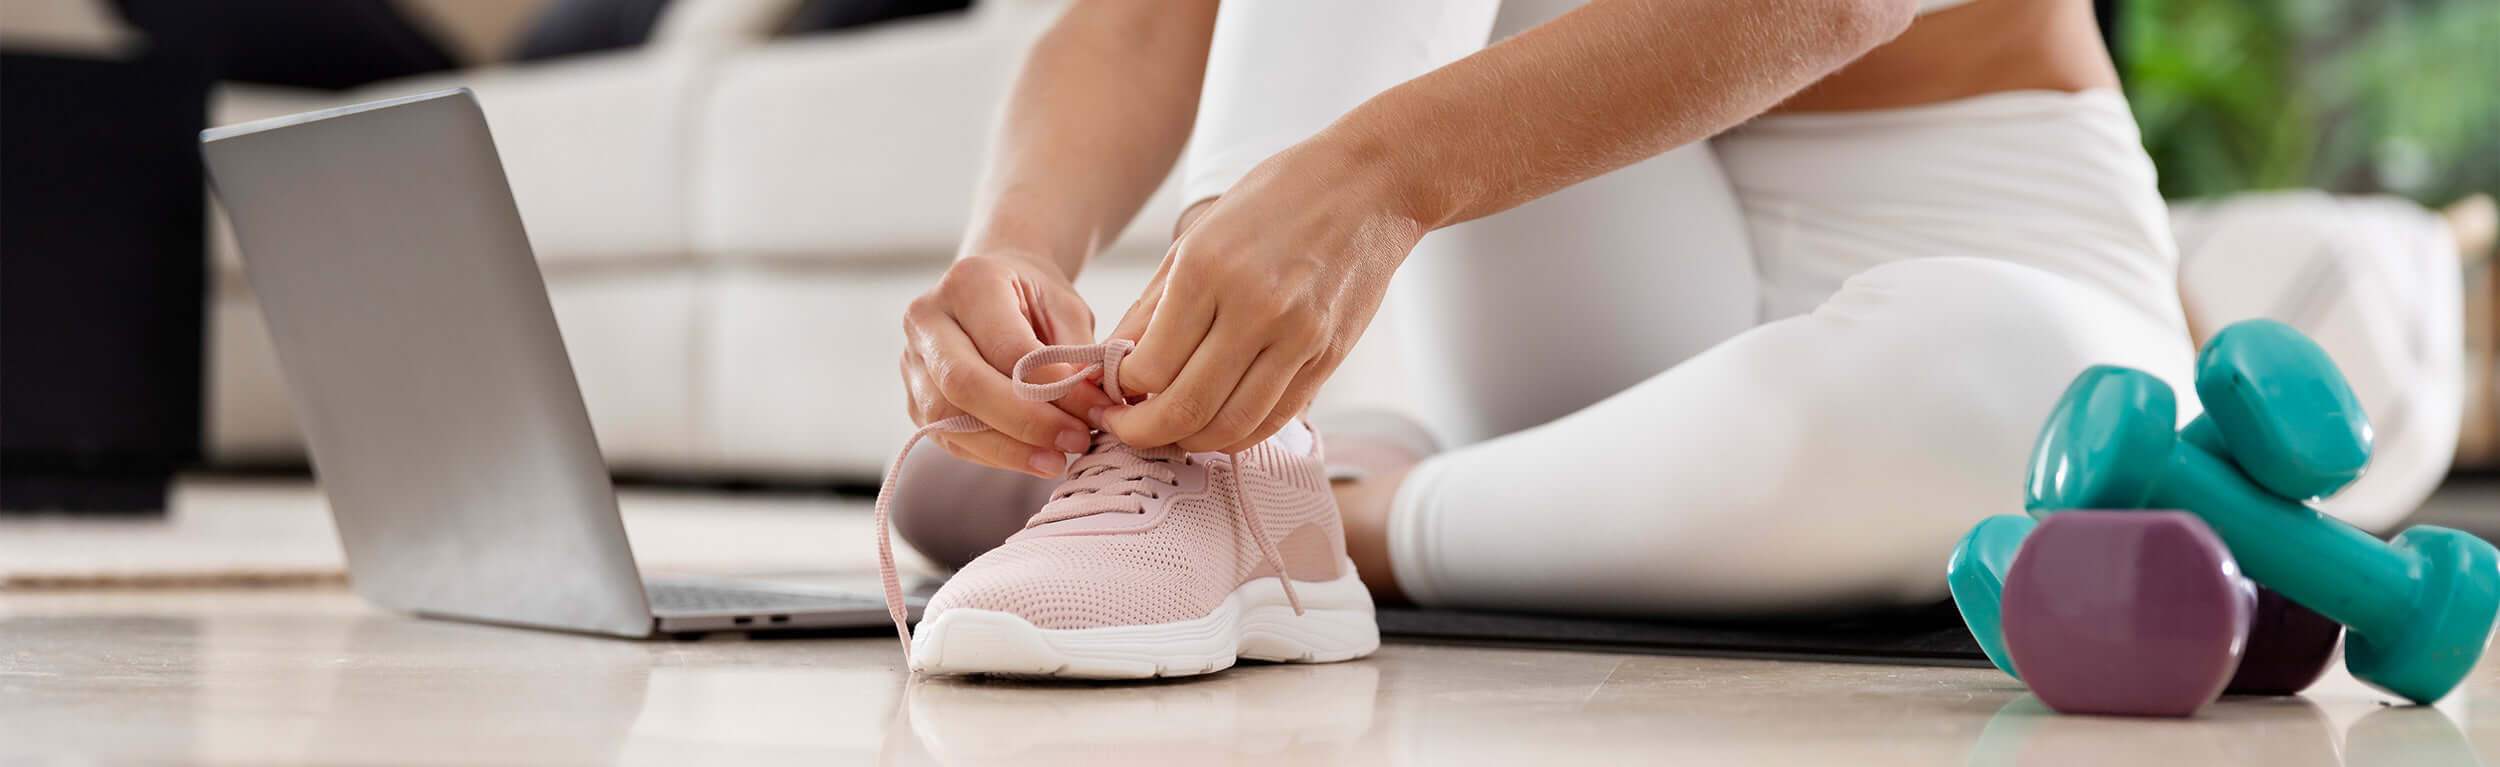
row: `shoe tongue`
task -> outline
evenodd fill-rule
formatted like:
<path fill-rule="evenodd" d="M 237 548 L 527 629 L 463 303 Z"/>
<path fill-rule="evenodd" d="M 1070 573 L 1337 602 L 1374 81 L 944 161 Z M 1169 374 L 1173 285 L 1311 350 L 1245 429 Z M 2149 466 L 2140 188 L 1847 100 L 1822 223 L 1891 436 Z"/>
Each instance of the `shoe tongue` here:
<path fill-rule="evenodd" d="M 1129 446 L 1107 433 L 1097 433 L 1094 444 L 1089 451 L 1072 462 L 1066 476 L 1071 479 L 1136 467 L 1141 461 L 1178 463 L 1186 459 L 1187 453 L 1176 446 L 1141 449 Z"/>
<path fill-rule="evenodd" d="M 1077 459 L 1079 463 L 1086 463 L 1090 459 L 1116 452 L 1151 460 L 1177 461 L 1185 457 L 1186 452 L 1175 445 L 1142 449 L 1129 446 L 1108 432 L 1096 432 L 1093 437 L 1093 443 L 1086 453 Z"/>
<path fill-rule="evenodd" d="M 1186 452 L 1174 444 L 1161 447 L 1145 449 L 1128 448 L 1135 454 L 1149 460 L 1172 461 L 1180 461 L 1186 457 Z"/>

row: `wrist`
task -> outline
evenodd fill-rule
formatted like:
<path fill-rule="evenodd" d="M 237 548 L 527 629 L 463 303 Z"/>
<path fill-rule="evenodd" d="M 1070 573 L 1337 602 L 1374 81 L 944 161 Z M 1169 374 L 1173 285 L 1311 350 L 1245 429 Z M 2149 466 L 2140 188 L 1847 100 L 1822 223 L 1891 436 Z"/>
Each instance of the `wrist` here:
<path fill-rule="evenodd" d="M 1364 209 L 1415 228 L 1417 236 L 1451 223 L 1449 211 L 1455 209 L 1453 189 L 1432 174 L 1430 162 L 1421 150 L 1424 142 L 1391 140 L 1393 132 L 1382 128 L 1360 108 L 1305 142 L 1312 149 L 1314 171 L 1332 177 L 1330 187 L 1358 196 Z"/>

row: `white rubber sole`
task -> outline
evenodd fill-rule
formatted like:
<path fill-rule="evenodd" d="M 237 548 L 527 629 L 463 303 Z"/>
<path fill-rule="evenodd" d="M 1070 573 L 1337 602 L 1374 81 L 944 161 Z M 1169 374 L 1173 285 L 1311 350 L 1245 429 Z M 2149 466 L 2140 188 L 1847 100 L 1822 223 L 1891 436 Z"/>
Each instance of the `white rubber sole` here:
<path fill-rule="evenodd" d="M 1301 663 L 1330 663 L 1368 656 L 1379 647 L 1379 636 L 1368 592 L 1345 561 L 1340 578 L 1326 582 L 1294 582 L 1305 611 L 1296 616 L 1277 578 L 1263 578 L 1241 585 L 1213 612 L 1200 619 L 1151 625 L 1045 630 L 1007 612 L 959 608 L 947 610 L 919 628 L 911 644 L 910 662 L 913 672 L 933 674 L 974 674 L 1067 679 L 1133 679 L 1200 675 L 1230 668 L 1240 659 Z"/>

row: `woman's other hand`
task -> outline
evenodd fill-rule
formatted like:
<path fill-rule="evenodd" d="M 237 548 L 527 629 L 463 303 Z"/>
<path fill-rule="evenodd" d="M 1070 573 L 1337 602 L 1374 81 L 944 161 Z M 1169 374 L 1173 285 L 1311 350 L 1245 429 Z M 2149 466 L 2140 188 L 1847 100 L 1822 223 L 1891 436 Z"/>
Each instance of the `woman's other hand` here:
<path fill-rule="evenodd" d="M 1112 403 L 1098 390 L 1085 386 L 1054 404 L 1020 400 L 1010 386 L 1013 366 L 1026 353 L 1047 344 L 1090 343 L 1093 339 L 1093 315 L 1057 266 L 1045 259 L 1019 254 L 983 254 L 958 259 L 933 289 L 912 302 L 903 319 L 907 344 L 900 365 L 914 422 L 923 425 L 968 412 L 994 430 L 987 432 L 931 435 L 953 455 L 978 463 L 1047 478 L 1061 474 L 1068 453 L 1084 452 L 1090 444 L 1092 428 L 1081 416 Z M 1053 380 L 1076 372 L 1061 366 L 1034 371 L 1033 380 Z"/>
<path fill-rule="evenodd" d="M 1402 213 L 1392 185 L 1372 175 L 1377 164 L 1343 150 L 1323 134 L 1266 160 L 1220 197 L 1194 206 L 1182 217 L 1181 231 L 1153 281 L 1111 334 L 1138 342 L 1118 370 L 1123 391 L 1156 395 L 1139 404 L 1109 407 L 1101 417 L 1106 428 L 1134 447 L 1177 445 L 1189 451 L 1239 451 L 1263 441 L 1303 411 L 1363 333 L 1380 305 L 1390 277 L 1426 229 Z"/>

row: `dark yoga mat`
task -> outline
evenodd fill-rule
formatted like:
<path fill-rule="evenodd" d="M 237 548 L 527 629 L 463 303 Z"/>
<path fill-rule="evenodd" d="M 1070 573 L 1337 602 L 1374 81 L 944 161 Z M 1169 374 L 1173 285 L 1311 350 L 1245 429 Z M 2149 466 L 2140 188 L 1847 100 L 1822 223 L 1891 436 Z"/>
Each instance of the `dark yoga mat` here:
<path fill-rule="evenodd" d="M 1389 641 L 1544 649 L 1851 662 L 1931 666 L 1986 667 L 1990 665 L 1950 603 L 1910 613 L 1827 622 L 1746 623 L 1674 622 L 1386 607 L 1378 610 L 1379 627 Z"/>

